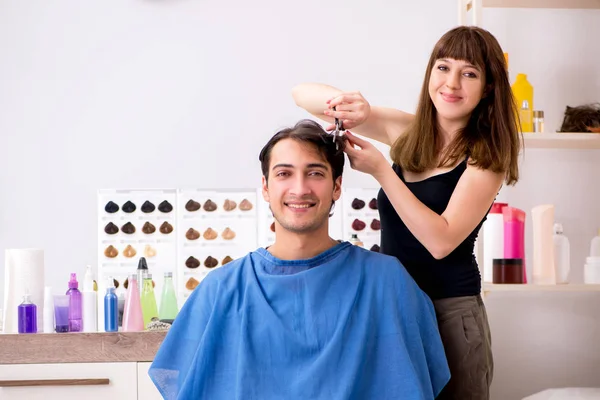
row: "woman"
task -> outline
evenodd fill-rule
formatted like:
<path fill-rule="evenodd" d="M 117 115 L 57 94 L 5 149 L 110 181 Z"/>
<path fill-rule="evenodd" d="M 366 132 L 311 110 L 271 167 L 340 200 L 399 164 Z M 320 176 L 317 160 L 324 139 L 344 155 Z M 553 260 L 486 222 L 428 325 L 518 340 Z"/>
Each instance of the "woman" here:
<path fill-rule="evenodd" d="M 338 117 L 345 128 L 391 146 L 392 167 L 373 145 L 349 132 L 346 149 L 352 168 L 372 175 L 382 187 L 378 196 L 381 225 L 381 251 L 398 258 L 420 286 L 433 300 L 452 378 L 438 398 L 447 399 L 488 399 L 493 370 L 490 333 L 485 308 L 480 297 L 481 279 L 473 251 L 478 232 L 503 182 L 514 185 L 518 179 L 518 158 L 520 143 L 516 117 L 517 110 L 511 91 L 502 49 L 492 34 L 480 28 L 460 26 L 444 34 L 434 48 L 428 64 L 416 113 L 412 115 L 391 108 L 373 107 L 357 92 L 345 93 L 329 86 L 317 84 L 303 84 L 294 88 L 293 94 L 296 104 L 318 117 L 331 122 Z"/>

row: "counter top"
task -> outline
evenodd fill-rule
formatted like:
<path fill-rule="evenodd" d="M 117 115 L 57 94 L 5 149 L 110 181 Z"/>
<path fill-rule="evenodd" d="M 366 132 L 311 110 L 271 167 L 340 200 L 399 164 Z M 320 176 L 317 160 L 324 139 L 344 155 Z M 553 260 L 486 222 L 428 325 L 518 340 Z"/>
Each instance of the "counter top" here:
<path fill-rule="evenodd" d="M 34 364 L 67 363 L 124 362 L 137 362 L 152 361 L 166 335 L 167 331 L 151 331 L 153 332 L 76 333 L 0 334 L 0 364 Z"/>

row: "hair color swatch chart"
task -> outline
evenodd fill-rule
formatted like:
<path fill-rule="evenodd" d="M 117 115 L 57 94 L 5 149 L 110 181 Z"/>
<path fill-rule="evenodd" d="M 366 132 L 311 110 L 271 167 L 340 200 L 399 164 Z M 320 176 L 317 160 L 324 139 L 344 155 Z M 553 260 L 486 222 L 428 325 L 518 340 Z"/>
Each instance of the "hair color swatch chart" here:
<path fill-rule="evenodd" d="M 145 257 L 155 285 L 155 297 L 160 301 L 164 272 L 172 272 L 180 307 L 202 280 L 212 271 L 260 247 L 267 247 L 275 241 L 276 222 L 268 203 L 263 197 L 261 189 L 252 188 L 212 189 L 187 188 L 183 189 L 151 189 L 99 190 L 97 194 L 98 271 L 97 278 L 99 293 L 105 293 L 109 279 L 117 289 L 117 294 L 122 304 L 128 284 L 128 275 L 135 274 L 140 257 Z M 331 206 L 329 220 L 329 235 L 336 240 L 350 240 L 355 233 L 366 249 L 379 252 L 380 224 L 376 201 L 377 189 L 343 189 L 340 199 Z M 99 311 L 103 311 L 103 306 L 99 300 Z"/>

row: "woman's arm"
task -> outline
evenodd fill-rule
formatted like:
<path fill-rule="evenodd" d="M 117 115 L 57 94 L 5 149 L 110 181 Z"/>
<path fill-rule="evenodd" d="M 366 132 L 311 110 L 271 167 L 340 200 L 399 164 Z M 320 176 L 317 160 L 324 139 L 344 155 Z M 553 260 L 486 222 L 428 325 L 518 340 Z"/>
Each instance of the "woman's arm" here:
<path fill-rule="evenodd" d="M 504 174 L 481 169 L 469 164 L 460 179 L 452 195 L 446 210 L 440 215 L 430 209 L 414 196 L 404 183 L 397 175 L 379 151 L 368 142 L 347 133 L 349 144 L 344 150 L 348 155 L 351 161 L 352 168 L 370 174 L 379 182 L 398 215 L 421 244 L 437 259 L 442 259 L 451 253 L 459 244 L 463 242 L 481 221 L 489 209 L 501 186 L 504 179 Z M 357 145 L 361 148 L 356 150 L 353 145 Z"/>
<path fill-rule="evenodd" d="M 341 120 L 345 129 L 352 129 L 356 133 L 388 145 L 392 145 L 413 120 L 415 116 L 393 108 L 379 107 L 371 107 L 364 97 L 358 92 L 345 92 L 328 85 L 316 83 L 304 83 L 293 87 L 292 95 L 296 104 L 316 117 L 331 123 L 337 118 Z M 335 105 L 337 111 L 332 111 Z"/>

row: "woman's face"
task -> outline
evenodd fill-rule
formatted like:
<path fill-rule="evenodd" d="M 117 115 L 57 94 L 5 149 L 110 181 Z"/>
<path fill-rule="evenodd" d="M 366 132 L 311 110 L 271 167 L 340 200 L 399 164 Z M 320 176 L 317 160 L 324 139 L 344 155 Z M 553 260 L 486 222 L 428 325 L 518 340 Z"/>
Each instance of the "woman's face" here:
<path fill-rule="evenodd" d="M 485 78 L 484 71 L 477 67 L 465 61 L 448 58 L 436 60 L 431 72 L 429 84 L 429 95 L 436 109 L 439 122 L 446 122 L 454 124 L 459 123 L 466 125 L 471 114 L 483 96 L 485 84 Z"/>

